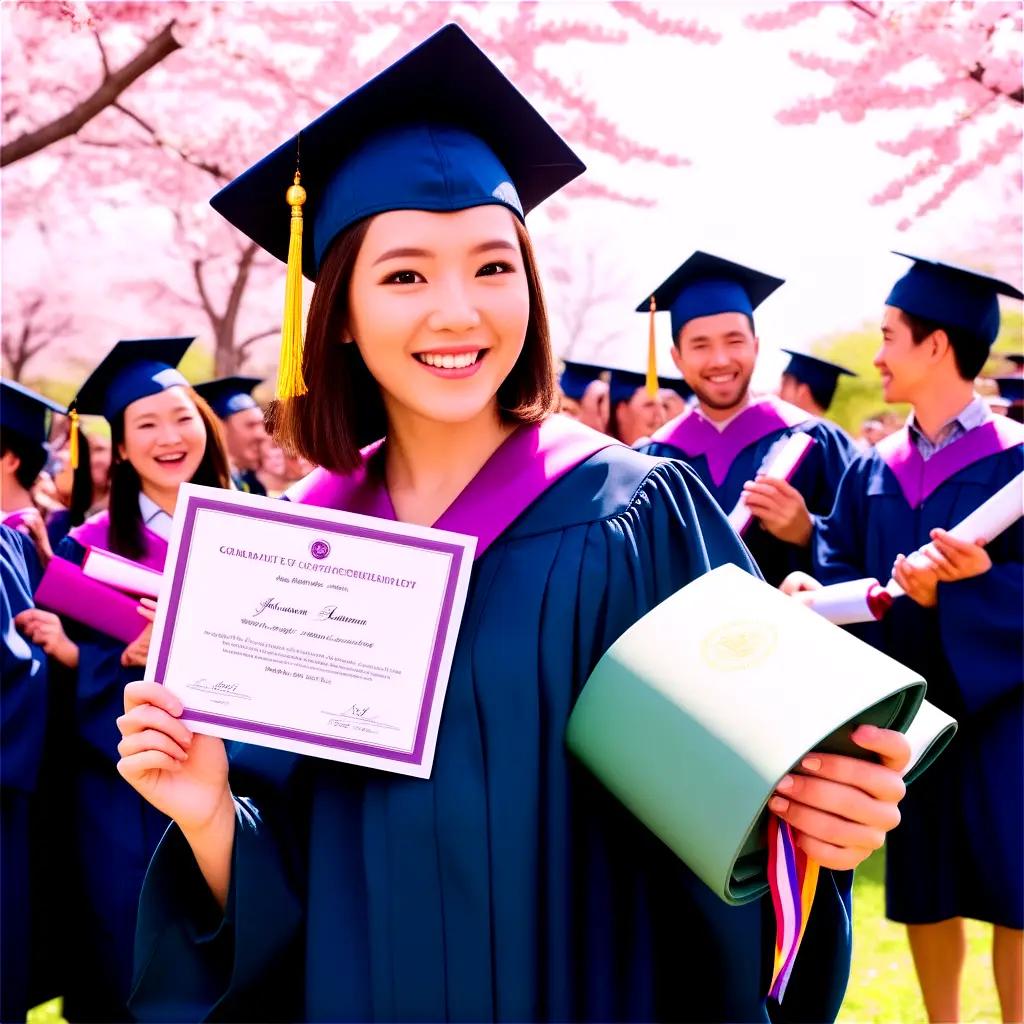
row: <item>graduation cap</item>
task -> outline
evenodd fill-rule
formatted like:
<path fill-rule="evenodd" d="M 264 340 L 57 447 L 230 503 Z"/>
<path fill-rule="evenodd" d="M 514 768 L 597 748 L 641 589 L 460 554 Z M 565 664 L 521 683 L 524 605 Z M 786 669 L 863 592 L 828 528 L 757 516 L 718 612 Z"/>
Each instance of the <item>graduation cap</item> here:
<path fill-rule="evenodd" d="M 449 24 L 335 105 L 220 191 L 211 201 L 214 208 L 268 252 L 289 264 L 277 395 L 284 399 L 306 392 L 301 369 L 301 273 L 314 280 L 326 252 L 339 233 L 364 218 L 389 210 L 408 209 L 449 212 L 489 204 L 504 205 L 520 218 L 586 169 L 555 131 L 459 27 Z M 303 238 L 303 206 L 308 201 L 312 230 Z M 291 208 L 290 220 L 284 215 L 284 199 Z"/>
<path fill-rule="evenodd" d="M 209 381 L 194 386 L 194 390 L 207 401 L 217 416 L 222 420 L 238 412 L 259 407 L 251 392 L 262 382 L 262 378 L 242 376 L 230 376 Z"/>
<path fill-rule="evenodd" d="M 1024 377 L 1012 376 L 1014 377 L 1003 377 L 993 378 L 1000 396 L 1012 404 L 1022 402 L 1024 402 Z"/>
<path fill-rule="evenodd" d="M 893 251 L 897 255 L 914 261 L 911 269 L 896 282 L 884 303 L 911 315 L 944 325 L 962 328 L 981 340 L 988 348 L 994 342 L 999 330 L 1000 318 L 997 296 L 1001 294 L 1018 299 L 1024 299 L 1024 293 L 1008 283 L 966 268 L 901 252 Z"/>
<path fill-rule="evenodd" d="M 1001 352 L 997 354 L 1002 358 L 1012 363 L 1018 372 L 1024 371 L 1024 354 L 1020 353 L 1009 353 Z"/>
<path fill-rule="evenodd" d="M 648 382 L 648 376 L 646 372 L 642 372 L 619 369 L 612 369 L 609 383 L 610 389 L 610 399 L 612 407 L 621 402 L 628 402 L 637 390 L 646 386 Z"/>
<path fill-rule="evenodd" d="M 608 372 L 607 368 L 595 365 L 570 361 L 566 361 L 559 382 L 560 389 L 565 396 L 576 401 L 580 401 L 589 385 L 594 381 L 600 379 L 602 374 Z"/>
<path fill-rule="evenodd" d="M 44 447 L 48 439 L 52 413 L 66 414 L 66 410 L 64 406 L 15 382 L 4 379 L 0 383 L 0 426 L 6 431 L 11 431 L 26 441 Z"/>
<path fill-rule="evenodd" d="M 819 405 L 826 408 L 830 405 L 838 384 L 839 377 L 845 375 L 854 377 L 858 374 L 838 364 L 814 356 L 783 348 L 782 351 L 790 355 L 790 360 L 783 373 L 792 377 L 808 386 Z"/>

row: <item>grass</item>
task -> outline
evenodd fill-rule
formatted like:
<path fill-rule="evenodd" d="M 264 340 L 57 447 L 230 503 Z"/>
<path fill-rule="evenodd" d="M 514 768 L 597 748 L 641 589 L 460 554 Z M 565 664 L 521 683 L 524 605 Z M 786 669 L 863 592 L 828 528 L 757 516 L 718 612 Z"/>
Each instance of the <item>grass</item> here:
<path fill-rule="evenodd" d="M 857 871 L 854 888 L 854 952 L 850 979 L 844 1004 L 838 1020 L 843 1024 L 883 1024 L 923 1022 L 926 1018 L 913 967 L 904 927 L 886 920 L 884 916 L 884 851 L 878 851 Z M 998 1001 L 990 967 L 991 927 L 970 920 L 967 924 L 968 952 L 963 981 L 962 1020 L 966 1022 L 996 1022 L 1000 1020 Z M 30 1011 L 28 1024 L 63 1024 L 61 1000 L 54 1000 Z"/>
<path fill-rule="evenodd" d="M 839 1021 L 848 1024 L 867 1022 L 916 1022 L 927 1020 L 916 979 L 904 926 L 886 920 L 884 916 L 884 851 L 879 851 L 857 870 L 854 888 L 854 950 L 850 980 Z M 961 1019 L 966 1022 L 1000 1021 L 999 1005 L 991 970 L 991 926 L 973 921 L 967 921 L 968 950 L 962 984 Z"/>

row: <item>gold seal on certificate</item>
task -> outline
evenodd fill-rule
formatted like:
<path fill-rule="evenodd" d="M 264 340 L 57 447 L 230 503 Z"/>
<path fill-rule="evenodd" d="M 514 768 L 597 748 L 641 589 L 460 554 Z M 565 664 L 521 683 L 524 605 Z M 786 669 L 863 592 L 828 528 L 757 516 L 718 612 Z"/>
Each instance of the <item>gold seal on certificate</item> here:
<path fill-rule="evenodd" d="M 184 485 L 180 490 L 146 676 L 161 681 L 183 701 L 185 721 L 198 732 L 421 777 L 429 777 L 444 697 L 472 566 L 477 539 L 448 532 L 195 485 Z"/>

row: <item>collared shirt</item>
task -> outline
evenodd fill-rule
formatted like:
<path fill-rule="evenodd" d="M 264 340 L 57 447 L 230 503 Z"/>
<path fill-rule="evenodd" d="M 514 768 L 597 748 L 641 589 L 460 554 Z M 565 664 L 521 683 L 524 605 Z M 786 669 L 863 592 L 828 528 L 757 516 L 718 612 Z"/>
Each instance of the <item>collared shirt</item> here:
<path fill-rule="evenodd" d="M 969 403 L 957 414 L 942 425 L 937 432 L 934 442 L 924 435 L 916 423 L 914 412 L 910 413 L 906 423 L 910 437 L 925 462 L 937 453 L 963 436 L 968 432 L 986 423 L 992 418 L 992 414 L 984 400 L 979 395 L 974 395 Z"/>
<path fill-rule="evenodd" d="M 702 418 L 713 426 L 719 433 L 723 433 L 727 427 L 751 405 L 755 401 L 748 391 L 740 407 L 734 413 L 724 420 L 717 420 L 713 419 L 704 412 L 698 402 L 693 407 L 694 411 Z"/>
<path fill-rule="evenodd" d="M 151 531 L 165 541 L 169 541 L 173 521 L 172 516 L 158 506 L 152 499 L 140 492 L 139 497 L 139 508 L 144 525 Z"/>

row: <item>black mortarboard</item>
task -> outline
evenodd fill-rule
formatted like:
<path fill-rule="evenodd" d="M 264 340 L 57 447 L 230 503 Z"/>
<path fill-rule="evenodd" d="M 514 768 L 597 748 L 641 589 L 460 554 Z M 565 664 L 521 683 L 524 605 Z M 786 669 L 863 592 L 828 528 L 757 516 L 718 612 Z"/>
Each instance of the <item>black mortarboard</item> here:
<path fill-rule="evenodd" d="M 50 423 L 53 413 L 66 414 L 65 407 L 13 381 L 3 379 L 0 383 L 0 426 L 15 433 L 25 440 L 44 446 L 49 436 Z"/>
<path fill-rule="evenodd" d="M 559 382 L 562 393 L 567 397 L 576 401 L 581 400 L 588 386 L 594 381 L 600 379 L 601 375 L 607 372 L 607 368 L 595 365 L 570 361 L 566 361 Z"/>
<path fill-rule="evenodd" d="M 238 412 L 259 407 L 251 392 L 262 382 L 262 378 L 242 376 L 229 376 L 194 385 L 194 390 L 207 401 L 217 416 L 222 420 Z"/>
<path fill-rule="evenodd" d="M 177 385 L 189 386 L 187 380 L 176 368 L 195 337 L 176 337 L 127 340 L 118 341 L 81 386 L 73 403 L 77 414 L 100 415 L 111 421 L 132 402 Z"/>
<path fill-rule="evenodd" d="M 784 280 L 716 256 L 697 250 L 652 292 L 657 310 L 670 310 L 673 341 L 677 339 L 680 330 L 692 319 L 727 312 L 737 312 L 752 316 L 754 310 L 773 292 L 783 284 Z M 637 312 L 650 312 L 650 299 L 649 295 L 637 308 Z"/>
<path fill-rule="evenodd" d="M 990 347 L 999 333 L 1000 315 L 997 296 L 1001 294 L 1018 299 L 1024 299 L 1024 293 L 1010 284 L 967 268 L 893 251 L 898 255 L 914 261 L 909 271 L 895 283 L 886 300 L 885 304 L 917 317 L 943 325 L 962 328 Z"/>
<path fill-rule="evenodd" d="M 854 372 L 842 366 L 824 359 L 792 350 L 784 348 L 781 350 L 791 356 L 789 363 L 783 372 L 808 386 L 820 404 L 827 408 L 834 395 L 840 375 L 857 376 Z"/>

